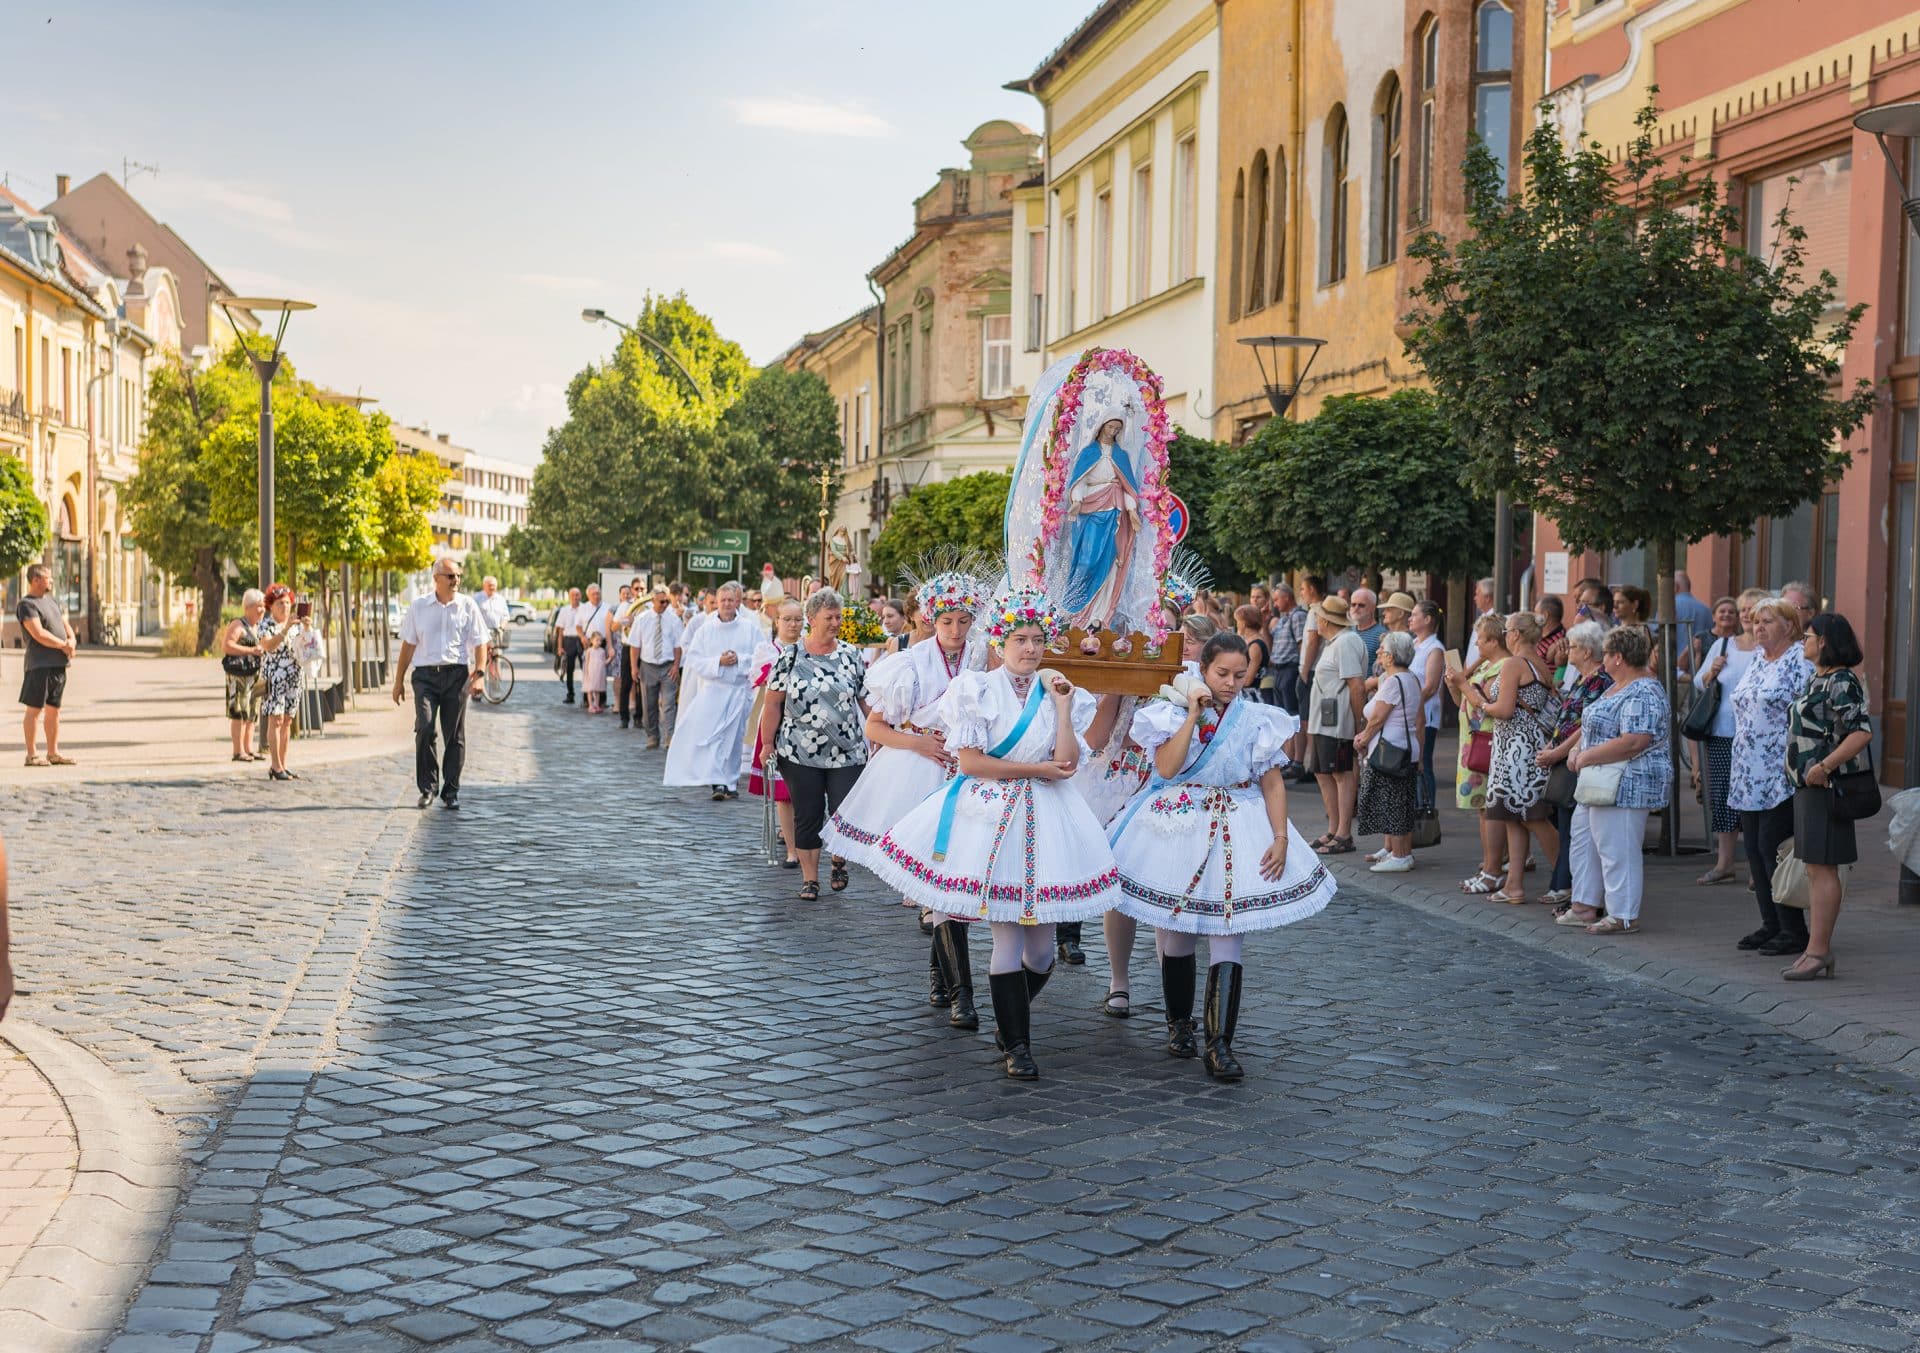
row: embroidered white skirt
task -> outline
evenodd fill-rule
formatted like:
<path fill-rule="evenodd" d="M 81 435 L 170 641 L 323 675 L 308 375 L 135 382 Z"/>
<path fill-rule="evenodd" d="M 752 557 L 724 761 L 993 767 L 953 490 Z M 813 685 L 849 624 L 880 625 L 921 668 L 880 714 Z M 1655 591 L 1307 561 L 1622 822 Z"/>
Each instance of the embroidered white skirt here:
<path fill-rule="evenodd" d="M 948 781 L 947 771 L 936 761 L 904 748 L 883 747 L 874 752 L 853 789 L 827 822 L 822 834 L 824 846 L 834 854 L 872 868 L 878 842 L 905 814 Z"/>
<path fill-rule="evenodd" d="M 1294 924 L 1323 910 L 1337 888 L 1319 856 L 1289 823 L 1287 856 L 1282 878 L 1273 882 L 1261 877 L 1260 862 L 1273 838 L 1264 801 L 1257 785 L 1234 788 L 1171 784 L 1143 792 L 1117 822 L 1112 850 L 1120 876 L 1119 910 L 1145 924 L 1186 934 L 1231 935 Z"/>
<path fill-rule="evenodd" d="M 982 780 L 963 777 L 956 791 L 942 858 L 935 858 L 947 789 L 921 800 L 877 843 L 870 866 L 880 879 L 915 902 L 962 919 L 1046 923 L 1084 920 L 1101 915 L 1118 901 L 1117 876 L 1107 839 L 1083 799 L 1065 783 L 1036 780 Z"/>

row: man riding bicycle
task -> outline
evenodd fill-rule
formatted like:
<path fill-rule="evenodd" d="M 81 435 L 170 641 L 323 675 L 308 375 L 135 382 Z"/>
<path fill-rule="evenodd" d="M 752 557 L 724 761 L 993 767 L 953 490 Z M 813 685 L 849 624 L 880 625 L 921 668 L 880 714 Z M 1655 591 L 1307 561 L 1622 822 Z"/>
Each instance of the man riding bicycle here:
<path fill-rule="evenodd" d="M 497 578 L 490 575 L 483 578 L 481 593 L 475 600 L 488 631 L 489 639 L 489 675 L 497 677 L 494 656 L 506 648 L 510 613 L 506 598 L 500 594 Z M 471 698 L 477 702 L 483 697 L 476 691 Z"/>

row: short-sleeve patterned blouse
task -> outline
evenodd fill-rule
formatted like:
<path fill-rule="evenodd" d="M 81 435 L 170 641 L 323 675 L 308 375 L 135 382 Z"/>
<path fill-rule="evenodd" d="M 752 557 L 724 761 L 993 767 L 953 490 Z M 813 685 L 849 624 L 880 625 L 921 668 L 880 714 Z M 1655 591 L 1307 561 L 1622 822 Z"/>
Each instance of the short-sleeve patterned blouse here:
<path fill-rule="evenodd" d="M 1736 720 L 1727 803 L 1735 811 L 1765 811 L 1791 798 L 1794 789 L 1787 775 L 1787 748 L 1791 707 L 1811 678 L 1814 670 L 1796 644 L 1771 661 L 1757 649 L 1733 693 Z"/>
<path fill-rule="evenodd" d="M 807 652 L 804 641 L 784 650 L 773 665 L 766 689 L 782 693 L 784 702 L 775 744 L 776 756 L 783 762 L 817 768 L 834 768 L 864 764 L 868 757 L 860 699 L 867 671 L 860 649 L 839 641 L 832 652 L 820 656 Z"/>
<path fill-rule="evenodd" d="M 1645 734 L 1653 739 L 1647 747 L 1625 763 L 1614 807 L 1654 810 L 1666 807 L 1671 789 L 1672 773 L 1669 703 L 1661 683 L 1653 677 L 1641 677 L 1603 695 L 1586 706 L 1582 721 L 1581 746 L 1584 750 L 1626 734 Z"/>
<path fill-rule="evenodd" d="M 1866 693 L 1855 671 L 1839 667 L 1824 674 L 1816 674 L 1793 705 L 1790 713 L 1788 760 L 1793 783 L 1806 786 L 1806 773 L 1814 763 L 1830 756 L 1839 743 L 1854 732 L 1873 732 Z M 1838 773 L 1855 772 L 1869 769 L 1865 751 L 1854 756 Z"/>

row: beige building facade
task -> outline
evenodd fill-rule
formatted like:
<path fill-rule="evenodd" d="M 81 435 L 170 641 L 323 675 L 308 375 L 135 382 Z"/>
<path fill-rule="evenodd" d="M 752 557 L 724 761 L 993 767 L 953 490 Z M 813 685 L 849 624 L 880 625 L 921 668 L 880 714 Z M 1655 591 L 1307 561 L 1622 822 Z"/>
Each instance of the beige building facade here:
<path fill-rule="evenodd" d="M 872 537 L 879 532 L 889 506 L 891 482 L 880 477 L 877 456 L 878 391 L 877 338 L 880 308 L 868 307 L 825 330 L 807 335 L 775 360 L 787 370 L 811 372 L 824 380 L 836 404 L 841 450 L 839 470 L 840 490 L 828 528 L 830 534 L 844 529 L 853 543 L 855 557 L 864 562 Z"/>

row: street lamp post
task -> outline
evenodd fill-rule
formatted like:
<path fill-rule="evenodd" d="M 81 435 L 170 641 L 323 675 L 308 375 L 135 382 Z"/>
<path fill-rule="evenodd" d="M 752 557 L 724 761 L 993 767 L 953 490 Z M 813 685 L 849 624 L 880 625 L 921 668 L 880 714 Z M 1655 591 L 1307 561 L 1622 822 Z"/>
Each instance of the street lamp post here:
<path fill-rule="evenodd" d="M 669 363 L 674 369 L 702 399 L 708 398 L 708 392 L 678 359 L 663 345 L 649 335 L 613 317 L 605 309 L 595 308 L 582 309 L 581 317 L 585 322 L 610 324 L 646 345 Z"/>
<path fill-rule="evenodd" d="M 292 312 L 315 309 L 312 302 L 272 298 L 228 298 L 220 301 L 242 350 L 252 366 L 260 383 L 258 450 L 259 585 L 263 590 L 273 583 L 275 511 L 274 496 L 274 425 L 272 407 L 272 383 L 283 361 L 282 341 Z M 264 357 L 251 348 L 233 313 L 236 309 L 259 313 L 278 313 L 280 317 L 269 354 Z"/>
<path fill-rule="evenodd" d="M 1902 213 L 1920 243 L 1920 184 L 1909 183 L 1888 140 L 1897 137 L 1907 146 L 1920 136 L 1920 102 L 1904 102 L 1868 109 L 1854 118 L 1854 126 L 1874 136 L 1900 191 Z M 1908 788 L 1920 783 L 1920 658 L 1909 652 L 1905 702 L 1905 732 L 1904 779 Z M 1920 532 L 1909 542 L 1906 641 L 1910 646 L 1920 631 Z M 1901 904 L 1920 905 L 1920 876 L 1902 864 L 1897 898 Z M 1909 257 L 1920 261 L 1920 251 L 1910 251 Z"/>
<path fill-rule="evenodd" d="M 1327 339 L 1285 335 L 1265 335 L 1240 338 L 1239 343 L 1254 350 L 1261 375 L 1265 394 L 1274 416 L 1284 418 L 1308 371 Z M 1291 385 L 1280 384 L 1280 353 L 1282 349 L 1305 353 L 1305 360 L 1300 364 Z"/>

